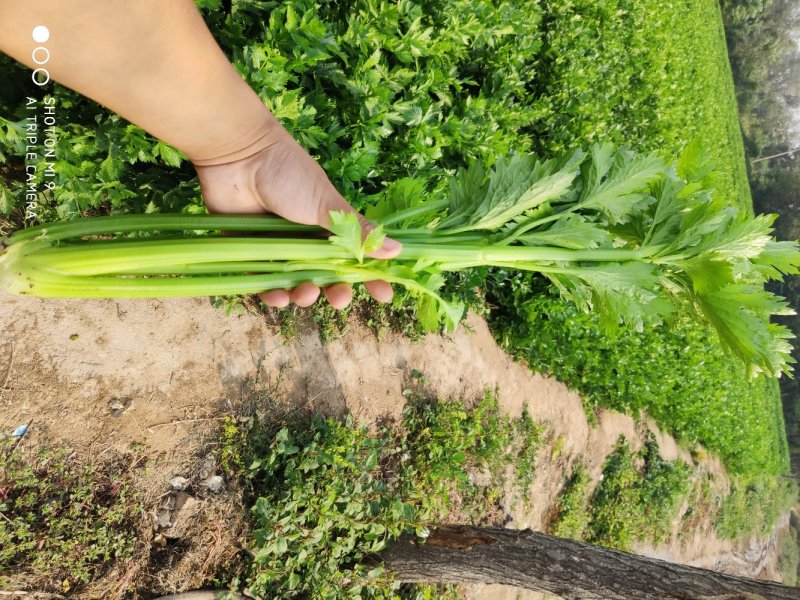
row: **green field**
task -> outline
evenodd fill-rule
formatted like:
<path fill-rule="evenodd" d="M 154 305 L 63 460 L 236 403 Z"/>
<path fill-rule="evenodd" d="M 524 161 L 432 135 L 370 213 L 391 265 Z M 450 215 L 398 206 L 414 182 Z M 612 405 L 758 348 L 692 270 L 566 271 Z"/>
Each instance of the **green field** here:
<path fill-rule="evenodd" d="M 500 0 L 352 1 L 235 2 L 229 16 L 217 0 L 200 1 L 213 32 L 245 78 L 293 134 L 320 161 L 335 184 L 355 206 L 365 209 L 379 200 L 387 183 L 411 176 L 434 197 L 443 193 L 445 177 L 476 159 L 490 163 L 509 151 L 535 151 L 545 156 L 602 140 L 628 145 L 635 151 L 657 150 L 671 156 L 692 140 L 699 139 L 718 162 L 717 194 L 733 206 L 752 211 L 720 12 L 714 0 L 692 2 L 613 0 L 540 1 Z M 532 300 L 543 291 L 540 280 L 495 272 L 453 279 L 450 289 L 487 313 L 508 351 L 530 360 L 533 368 L 556 374 L 583 393 L 589 404 L 652 414 L 688 443 L 700 442 L 720 454 L 734 471 L 779 473 L 788 467 L 776 387 L 747 381 L 743 369 L 725 356 L 713 337 L 679 323 L 615 340 L 602 337 L 591 318 L 570 315 L 567 302 Z M 67 89 L 54 89 L 59 117 L 55 191 L 42 193 L 39 220 L 113 213 L 204 210 L 192 167 L 176 151 Z M 2 58 L 0 75 L 7 84 L 0 99 L 0 205 L 8 229 L 23 226 L 22 182 L 24 142 L 20 134 L 30 79 L 25 70 Z M 657 378 L 664 380 L 642 393 L 639 382 Z M 492 311 L 473 287 L 481 281 Z"/>

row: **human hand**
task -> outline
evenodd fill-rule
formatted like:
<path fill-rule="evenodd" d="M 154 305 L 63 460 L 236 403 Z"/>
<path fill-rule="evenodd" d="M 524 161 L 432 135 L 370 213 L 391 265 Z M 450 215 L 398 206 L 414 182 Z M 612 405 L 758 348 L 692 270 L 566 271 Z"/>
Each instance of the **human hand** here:
<path fill-rule="evenodd" d="M 206 203 L 212 212 L 245 214 L 274 213 L 296 222 L 328 227 L 330 210 L 355 211 L 329 182 L 324 172 L 280 125 L 259 96 L 244 81 L 214 40 L 193 0 L 154 0 L 89 2 L 74 0 L 13 2 L 0 0 L 0 49 L 34 69 L 40 66 L 32 61 L 32 28 L 46 16 L 50 33 L 48 71 L 52 78 L 104 105 L 184 153 L 195 163 Z M 321 290 L 308 282 L 292 290 L 272 290 L 260 296 L 270 306 L 286 306 L 290 301 L 302 307 L 315 302 Z M 351 286 L 337 283 L 323 290 L 331 305 L 342 309 L 352 300 Z M 392 287 L 385 281 L 371 281 L 364 284 L 376 300 L 386 302 L 392 298 Z M 402 245 L 387 238 L 384 247 L 368 255 L 377 259 L 398 256 Z M 362 218 L 362 227 L 367 233 L 372 225 Z"/>
<path fill-rule="evenodd" d="M 204 200 L 209 210 L 215 213 L 246 214 L 273 213 L 298 223 L 328 227 L 330 210 L 356 212 L 336 190 L 320 166 L 281 126 L 276 124 L 264 142 L 265 147 L 254 155 L 227 163 L 213 166 L 195 165 L 198 175 Z M 310 283 L 304 283 L 291 290 L 270 290 L 259 295 L 268 306 L 283 307 L 292 302 L 301 307 L 311 306 L 319 297 L 320 288 Z M 325 287 L 323 291 L 330 305 L 339 309 L 346 307 L 352 299 L 352 287 L 348 284 L 343 283 Z M 380 302 L 390 302 L 393 293 L 390 283 L 375 280 L 363 283 L 371 295 Z M 367 255 L 373 258 L 389 259 L 397 256 L 403 248 L 399 242 L 386 238 L 383 247 Z M 375 226 L 359 215 L 364 236 Z"/>

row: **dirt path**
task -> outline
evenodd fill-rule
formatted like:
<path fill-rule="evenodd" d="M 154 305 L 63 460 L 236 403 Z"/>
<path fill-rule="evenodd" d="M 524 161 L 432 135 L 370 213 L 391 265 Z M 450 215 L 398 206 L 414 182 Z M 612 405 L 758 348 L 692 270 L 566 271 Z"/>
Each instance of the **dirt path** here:
<path fill-rule="evenodd" d="M 589 426 L 579 396 L 554 380 L 531 373 L 525 366 L 514 362 L 495 344 L 484 321 L 474 316 L 451 337 L 428 336 L 418 344 L 393 334 L 378 342 L 368 330 L 354 323 L 343 338 L 323 346 L 316 331 L 305 331 L 288 345 L 262 315 L 226 315 L 203 300 L 127 301 L 46 301 L 2 295 L 0 299 L 0 329 L 5 333 L 0 344 L 0 433 L 33 419 L 29 443 L 64 440 L 94 455 L 139 442 L 162 456 L 155 485 L 163 486 L 193 458 L 199 440 L 216 426 L 220 415 L 237 404 L 246 381 L 268 383 L 291 406 L 306 405 L 335 415 L 350 411 L 368 423 L 385 414 L 399 416 L 403 403 L 402 392 L 414 374 L 423 376 L 428 390 L 442 397 L 478 398 L 485 388 L 496 388 L 501 407 L 518 416 L 524 405 L 548 433 L 549 447 L 541 452 L 530 511 L 508 506 L 512 527 L 542 529 L 547 513 L 577 458 L 587 462 L 594 481 L 599 478 L 603 460 L 622 433 L 638 448 L 648 427 L 656 433 L 665 458 L 691 457 L 651 423 L 637 424 L 627 416 L 607 411 L 599 412 L 597 428 Z M 751 575 L 763 572 L 769 560 L 732 558 L 746 555 L 730 543 L 717 540 L 708 526 L 663 548 L 638 548 L 639 553 Z M 516 591 L 473 587 L 470 598 L 516 598 Z M 724 486 L 726 481 L 720 462 L 710 458 L 706 465 Z"/>

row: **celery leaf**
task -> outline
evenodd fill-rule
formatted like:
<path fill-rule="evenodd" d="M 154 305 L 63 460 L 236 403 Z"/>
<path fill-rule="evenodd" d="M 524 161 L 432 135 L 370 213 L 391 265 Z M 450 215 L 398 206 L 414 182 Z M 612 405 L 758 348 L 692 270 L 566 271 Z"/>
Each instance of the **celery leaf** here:
<path fill-rule="evenodd" d="M 364 237 L 362 233 L 362 227 L 356 212 L 330 211 L 330 221 L 329 228 L 333 235 L 328 238 L 332 243 L 348 250 L 362 264 L 365 255 L 373 252 L 382 246 L 385 236 L 382 226 L 376 226 Z"/>
<path fill-rule="evenodd" d="M 519 238 L 522 244 L 540 246 L 546 245 L 573 249 L 592 249 L 602 247 L 610 247 L 613 240 L 612 236 L 608 231 L 589 221 L 585 217 L 575 214 L 569 214 L 554 223 L 549 229 L 524 235 Z"/>
<path fill-rule="evenodd" d="M 700 310 L 715 328 L 724 347 L 743 360 L 754 373 L 763 372 L 771 376 L 775 376 L 782 372 L 791 372 L 791 346 L 786 340 L 794 337 L 784 326 L 769 323 L 770 315 L 795 314 L 781 298 L 766 291 L 759 285 L 732 284 L 709 293 L 699 294 L 697 300 Z"/>
<path fill-rule="evenodd" d="M 662 158 L 655 154 L 636 156 L 624 149 L 619 149 L 613 166 L 609 168 L 603 181 L 585 190 L 580 202 L 581 208 L 595 210 L 602 213 L 613 223 L 624 223 L 637 214 L 651 201 L 647 191 L 649 186 L 663 176 L 665 164 Z M 607 152 L 593 154 L 594 159 L 604 161 L 598 168 L 598 174 L 607 167 Z"/>

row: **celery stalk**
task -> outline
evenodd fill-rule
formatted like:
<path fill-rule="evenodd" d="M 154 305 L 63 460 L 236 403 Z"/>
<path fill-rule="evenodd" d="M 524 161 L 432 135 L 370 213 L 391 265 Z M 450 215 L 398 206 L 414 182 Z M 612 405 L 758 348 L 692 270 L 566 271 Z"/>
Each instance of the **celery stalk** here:
<path fill-rule="evenodd" d="M 402 287 L 425 328 L 454 328 L 463 314 L 463 306 L 443 296 L 444 273 L 477 267 L 538 272 L 583 310 L 595 310 L 608 330 L 624 322 L 638 329 L 677 310 L 712 324 L 726 348 L 744 360 L 753 371 L 774 374 L 791 371 L 789 331 L 770 321 L 771 315 L 791 312 L 784 300 L 764 290 L 764 282 L 798 272 L 800 252 L 795 242 L 778 242 L 771 237 L 773 216 L 739 214 L 706 191 L 704 158 L 691 149 L 674 165 L 655 155 L 639 155 L 608 145 L 596 146 L 587 154 L 577 152 L 559 161 L 539 161 L 530 155 L 502 158 L 489 171 L 478 164 L 452 178 L 449 198 L 424 199 L 411 204 L 403 197 L 382 202 L 375 231 L 364 237 L 355 213 L 331 213 L 330 237 L 319 227 L 292 223 L 275 216 L 194 215 L 137 215 L 106 217 L 42 225 L 22 230 L 0 241 L 0 287 L 14 293 L 50 297 L 148 297 L 230 295 L 292 288 L 306 281 L 321 286 L 381 279 Z M 383 243 L 384 234 L 404 243 L 401 254 L 390 261 L 366 258 Z"/>

